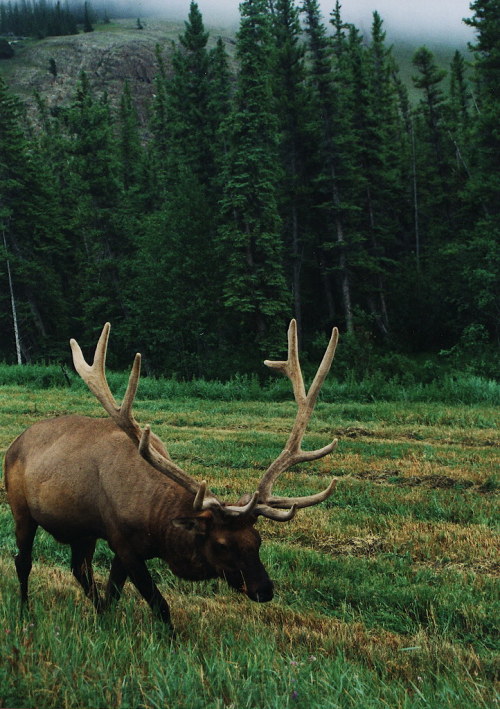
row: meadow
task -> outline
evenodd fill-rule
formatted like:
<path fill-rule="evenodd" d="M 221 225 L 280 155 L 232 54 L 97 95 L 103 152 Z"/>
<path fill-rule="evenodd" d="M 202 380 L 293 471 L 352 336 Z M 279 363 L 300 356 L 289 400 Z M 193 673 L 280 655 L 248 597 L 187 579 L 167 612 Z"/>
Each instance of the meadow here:
<path fill-rule="evenodd" d="M 350 389 L 330 382 L 311 420 L 304 447 L 320 448 L 334 436 L 340 440 L 336 451 L 328 458 L 309 463 L 283 475 L 275 487 L 290 495 L 318 492 L 333 473 L 341 478 L 334 495 L 322 505 L 300 511 L 291 523 L 257 522 L 264 541 L 261 556 L 277 587 L 274 601 L 260 606 L 231 590 L 222 582 L 187 583 L 174 577 L 162 562 L 152 561 L 150 567 L 170 605 L 177 634 L 173 640 L 151 617 L 150 611 L 129 583 L 116 610 L 98 617 L 69 573 L 69 550 L 39 530 L 35 544 L 35 561 L 30 580 L 31 612 L 20 619 L 12 520 L 1 481 L 0 492 L 0 706 L 14 708 L 174 708 L 275 707 L 334 708 L 493 707 L 498 700 L 498 550 L 498 494 L 499 483 L 498 386 L 478 382 L 460 386 L 450 381 L 441 393 L 411 390 L 377 400 L 375 385 Z M 229 384 L 156 382 L 144 378 L 134 407 L 139 421 L 148 424 L 165 441 L 174 460 L 226 499 L 236 500 L 242 492 L 254 490 L 261 473 L 282 448 L 296 410 L 281 381 L 263 390 L 256 381 L 236 380 Z M 14 437 L 35 420 L 71 412 L 100 417 L 102 410 L 85 388 L 53 368 L 27 369 L 26 382 L 13 367 L 0 370 L 0 457 Z M 98 580 L 104 584 L 111 555 L 103 541 L 94 556 Z M 123 387 L 123 376 L 111 377 L 112 387 Z"/>

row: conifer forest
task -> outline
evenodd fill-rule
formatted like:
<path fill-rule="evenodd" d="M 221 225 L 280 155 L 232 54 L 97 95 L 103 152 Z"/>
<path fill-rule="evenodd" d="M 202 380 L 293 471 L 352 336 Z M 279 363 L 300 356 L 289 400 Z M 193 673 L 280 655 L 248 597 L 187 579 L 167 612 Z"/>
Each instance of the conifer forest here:
<path fill-rule="evenodd" d="M 89 77 L 82 73 L 66 106 L 53 110 L 38 96 L 38 120 L 28 120 L 20 100 L 0 76 L 0 360 L 7 362 L 69 362 L 68 338 L 92 345 L 105 320 L 113 323 L 112 367 L 128 366 L 132 352 L 142 351 L 147 373 L 192 377 L 222 378 L 260 370 L 259 359 L 280 355 L 287 322 L 296 317 L 307 357 L 317 360 L 333 324 L 339 326 L 353 369 L 383 362 L 389 376 L 406 374 L 423 355 L 463 356 L 479 375 L 495 376 L 493 354 L 500 340 L 498 294 L 500 211 L 500 91 L 500 0 L 474 0 L 471 5 L 474 39 L 467 57 L 457 51 L 447 72 L 438 66 L 430 49 L 417 47 L 413 57 L 413 87 L 418 97 L 411 100 L 385 33 L 383 19 L 375 11 L 369 36 L 344 21 L 339 1 L 325 19 L 314 0 L 242 0 L 239 28 L 231 56 L 221 37 L 210 49 L 201 11 L 194 1 L 168 66 L 159 46 L 154 90 L 147 125 L 140 123 L 130 86 L 125 85 L 118 110 L 92 90 Z"/>

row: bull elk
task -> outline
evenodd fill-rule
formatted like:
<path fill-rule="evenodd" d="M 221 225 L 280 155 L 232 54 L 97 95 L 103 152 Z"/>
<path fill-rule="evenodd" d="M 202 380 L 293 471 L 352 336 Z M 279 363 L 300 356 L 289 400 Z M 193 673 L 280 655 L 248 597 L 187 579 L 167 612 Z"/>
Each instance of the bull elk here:
<path fill-rule="evenodd" d="M 318 450 L 302 451 L 301 443 L 321 387 L 332 363 L 339 333 L 334 327 L 328 347 L 308 393 L 305 389 L 298 354 L 296 323 L 292 319 L 288 333 L 288 359 L 284 361 L 265 361 L 266 365 L 286 374 L 291 381 L 298 410 L 292 429 L 284 449 L 264 473 L 254 494 L 245 494 L 234 504 L 227 504 L 210 491 L 205 480 L 198 482 L 175 463 L 160 440 L 147 426 L 142 430 L 132 414 L 132 406 L 140 376 L 140 354 L 136 354 L 123 402 L 117 405 L 106 380 L 105 361 L 110 325 L 105 325 L 97 345 L 92 366 L 87 365 L 77 341 L 70 341 L 75 368 L 110 417 L 102 419 L 71 415 L 40 421 L 31 426 L 12 443 L 5 456 L 5 478 L 8 500 L 13 513 L 18 551 L 15 564 L 20 585 L 21 609 L 27 604 L 28 580 L 32 564 L 32 545 L 39 525 L 59 541 L 71 545 L 71 571 L 99 612 L 120 598 L 125 581 L 129 578 L 157 616 L 170 626 L 170 608 L 152 579 L 145 562 L 152 558 L 162 558 L 177 576 L 191 581 L 222 577 L 233 588 L 243 592 L 253 601 L 264 602 L 273 599 L 273 585 L 259 557 L 260 535 L 254 526 L 259 516 L 282 522 L 293 519 L 297 509 L 318 504 L 331 496 L 337 481 L 335 477 L 324 491 L 304 497 L 280 497 L 272 494 L 272 488 L 279 475 L 296 464 L 321 458 L 334 450 L 337 440 Z M 93 576 L 92 560 L 97 538 L 105 539 L 114 553 L 104 599 L 100 595 Z"/>

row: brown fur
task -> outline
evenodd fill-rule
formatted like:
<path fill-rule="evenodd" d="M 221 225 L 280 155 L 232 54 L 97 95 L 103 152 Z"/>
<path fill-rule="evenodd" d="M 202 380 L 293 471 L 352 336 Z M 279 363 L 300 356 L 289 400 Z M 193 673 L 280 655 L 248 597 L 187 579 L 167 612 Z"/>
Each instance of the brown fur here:
<path fill-rule="evenodd" d="M 16 559 L 22 602 L 26 603 L 33 541 L 38 526 L 44 528 L 59 541 L 70 545 L 72 550 L 71 570 L 99 611 L 119 597 L 125 580 L 129 577 L 152 608 L 166 623 L 170 622 L 168 605 L 156 587 L 145 565 L 145 560 L 157 557 L 167 562 L 173 572 L 180 577 L 195 580 L 223 577 L 233 587 L 246 593 L 252 600 L 267 601 L 273 597 L 272 584 L 259 558 L 260 536 L 254 527 L 256 516 L 226 517 L 215 510 L 193 511 L 193 494 L 156 470 L 139 455 L 135 443 L 109 419 L 96 419 L 79 416 L 66 416 L 39 422 L 30 427 L 13 442 L 6 453 L 4 466 L 8 500 L 12 510 L 19 552 Z M 105 539 L 115 554 L 104 601 L 100 597 L 92 573 L 92 557 L 97 538 Z M 153 446 L 164 453 L 162 443 L 155 437 Z"/>

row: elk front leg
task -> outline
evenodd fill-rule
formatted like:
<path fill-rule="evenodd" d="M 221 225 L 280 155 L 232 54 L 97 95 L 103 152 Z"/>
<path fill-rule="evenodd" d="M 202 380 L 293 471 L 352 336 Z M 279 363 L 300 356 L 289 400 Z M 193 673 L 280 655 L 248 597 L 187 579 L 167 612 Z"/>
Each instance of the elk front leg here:
<path fill-rule="evenodd" d="M 126 573 L 139 592 L 149 605 L 154 614 L 164 623 L 172 629 L 169 606 L 159 591 L 150 574 L 144 561 L 126 552 L 125 555 L 119 554 L 123 567 Z"/>
<path fill-rule="evenodd" d="M 84 590 L 85 594 L 92 602 L 98 612 L 102 611 L 103 607 L 102 601 L 97 588 L 93 574 L 92 561 L 96 544 L 96 539 L 86 539 L 71 544 L 72 555 L 71 558 L 71 569 L 73 574 Z"/>
<path fill-rule="evenodd" d="M 105 596 L 105 608 L 108 609 L 112 604 L 116 603 L 120 599 L 124 584 L 127 579 L 128 574 L 119 556 L 115 554 L 112 563 Z"/>

